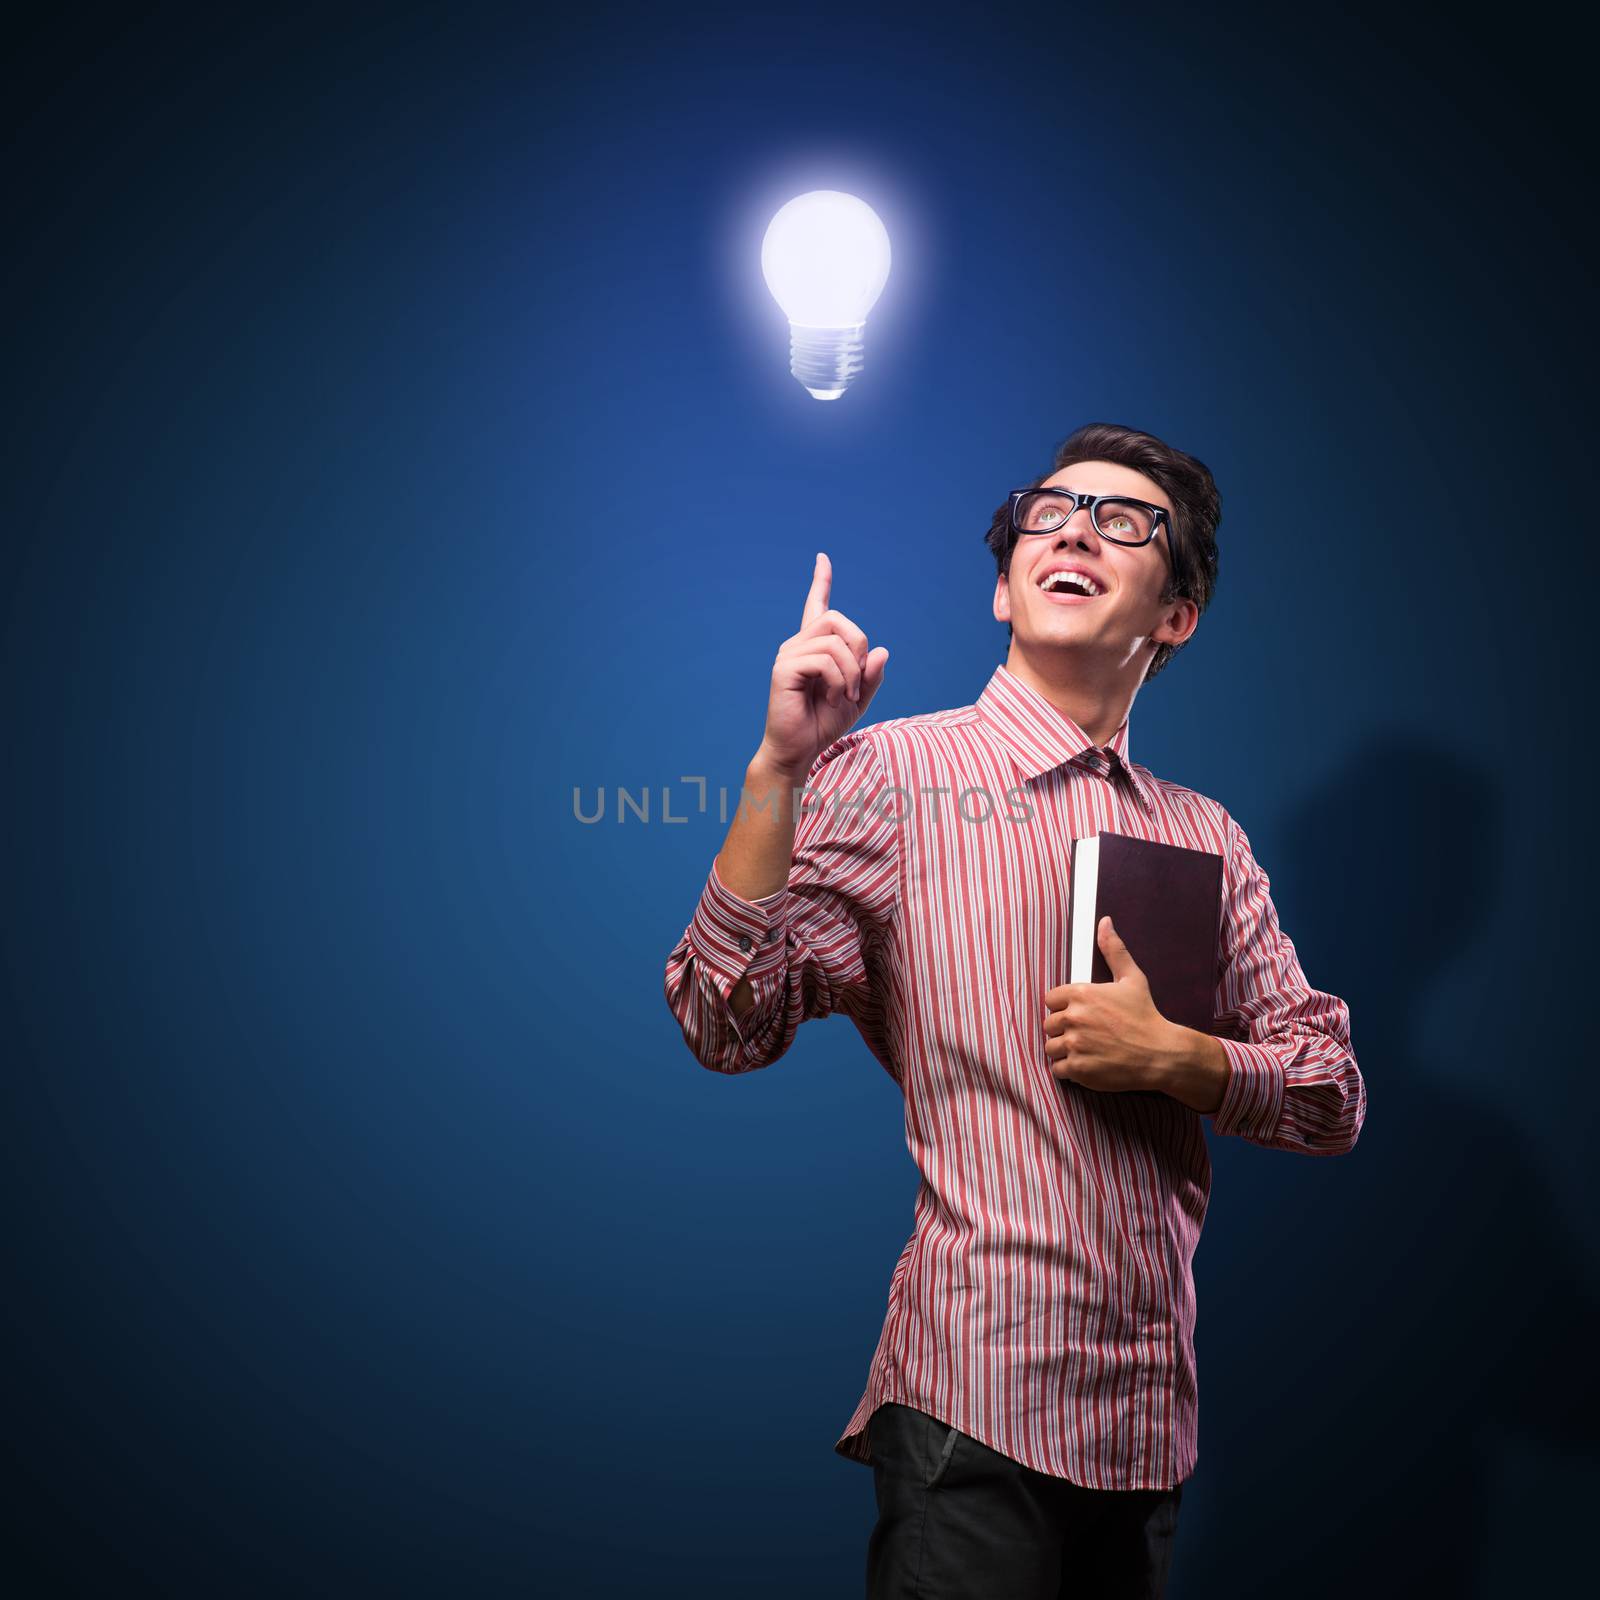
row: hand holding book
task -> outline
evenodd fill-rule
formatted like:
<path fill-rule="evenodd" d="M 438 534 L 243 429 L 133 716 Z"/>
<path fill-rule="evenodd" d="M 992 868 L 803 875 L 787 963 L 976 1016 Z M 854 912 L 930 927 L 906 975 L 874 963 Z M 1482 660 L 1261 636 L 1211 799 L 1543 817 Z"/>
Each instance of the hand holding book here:
<path fill-rule="evenodd" d="M 1100 1092 L 1153 1091 L 1167 1094 L 1201 1113 L 1212 1113 L 1220 1106 L 1229 1071 L 1227 1056 L 1215 1038 L 1164 1018 L 1154 1004 L 1147 979 L 1107 916 L 1100 919 L 1096 940 L 1113 975 L 1111 982 L 1070 983 L 1046 989 L 1045 1052 L 1054 1076 Z"/>
<path fill-rule="evenodd" d="M 1228 1056 L 1210 1034 L 1219 1030 L 1212 1014 L 1216 990 L 1223 861 L 1215 854 L 1103 831 L 1097 837 L 1077 840 L 1072 856 L 1068 924 L 1072 982 L 1052 985 L 1046 976 L 1045 1052 L 1055 1076 L 1102 1092 L 1163 1091 L 1202 1113 L 1217 1109 L 1229 1074 Z M 1112 911 L 1123 920 L 1145 960 L 1142 966 L 1113 922 Z"/>
<path fill-rule="evenodd" d="M 1187 1032 L 1161 1015 L 1154 1004 L 1148 980 L 1117 933 L 1109 915 L 1100 919 L 1096 939 L 1112 974 L 1112 981 L 1061 984 L 1045 990 L 1045 1052 L 1055 1075 L 1103 1092 L 1157 1089 L 1166 1067 L 1187 1048 L 1178 1036 Z"/>

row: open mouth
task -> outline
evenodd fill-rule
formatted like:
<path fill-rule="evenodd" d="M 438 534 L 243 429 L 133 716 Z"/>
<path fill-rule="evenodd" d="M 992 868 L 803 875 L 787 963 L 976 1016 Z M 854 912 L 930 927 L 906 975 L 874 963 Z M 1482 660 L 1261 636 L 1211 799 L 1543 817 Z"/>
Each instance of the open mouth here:
<path fill-rule="evenodd" d="M 1086 574 L 1070 570 L 1057 570 L 1047 574 L 1038 582 L 1037 586 L 1046 599 L 1058 604 L 1082 604 L 1099 597 L 1103 592 L 1098 584 Z"/>

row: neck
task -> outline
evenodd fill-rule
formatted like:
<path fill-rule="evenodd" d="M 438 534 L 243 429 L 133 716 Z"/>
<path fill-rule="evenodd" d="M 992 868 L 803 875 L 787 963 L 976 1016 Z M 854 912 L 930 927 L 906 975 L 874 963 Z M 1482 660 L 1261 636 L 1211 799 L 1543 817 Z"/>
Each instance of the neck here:
<path fill-rule="evenodd" d="M 1137 659 L 1108 665 L 1082 659 L 1074 652 L 1055 647 L 1032 654 L 1013 636 L 1005 665 L 1007 669 L 1076 723 L 1097 747 L 1107 744 L 1128 715 L 1148 663 L 1148 653 L 1141 651 Z"/>

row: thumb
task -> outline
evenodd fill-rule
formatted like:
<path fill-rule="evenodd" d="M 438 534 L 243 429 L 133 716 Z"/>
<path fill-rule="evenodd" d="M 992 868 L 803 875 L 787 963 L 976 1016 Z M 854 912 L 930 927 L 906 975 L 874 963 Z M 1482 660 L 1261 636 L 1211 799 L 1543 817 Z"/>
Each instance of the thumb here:
<path fill-rule="evenodd" d="M 1101 918 L 1097 933 L 1099 945 L 1105 956 L 1114 980 L 1133 977 L 1142 978 L 1143 974 L 1124 942 L 1116 931 L 1111 918 L 1106 916 Z"/>
<path fill-rule="evenodd" d="M 857 708 L 858 714 L 864 713 L 873 696 L 882 682 L 889 653 L 888 648 L 875 646 L 869 653 L 862 676 L 860 697 Z"/>

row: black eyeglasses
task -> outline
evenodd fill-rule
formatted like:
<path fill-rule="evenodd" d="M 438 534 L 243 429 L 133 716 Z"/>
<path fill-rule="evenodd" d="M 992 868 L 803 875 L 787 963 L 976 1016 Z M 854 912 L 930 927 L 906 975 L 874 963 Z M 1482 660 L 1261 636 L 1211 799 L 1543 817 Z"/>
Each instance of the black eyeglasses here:
<path fill-rule="evenodd" d="M 1170 516 L 1166 508 L 1126 496 L 1081 494 L 1061 487 L 1012 490 L 1010 497 L 1010 526 L 1013 537 L 1060 532 L 1079 507 L 1087 508 L 1096 531 L 1111 542 L 1136 548 L 1150 542 L 1158 529 L 1165 529 L 1170 560 L 1171 552 Z"/>

